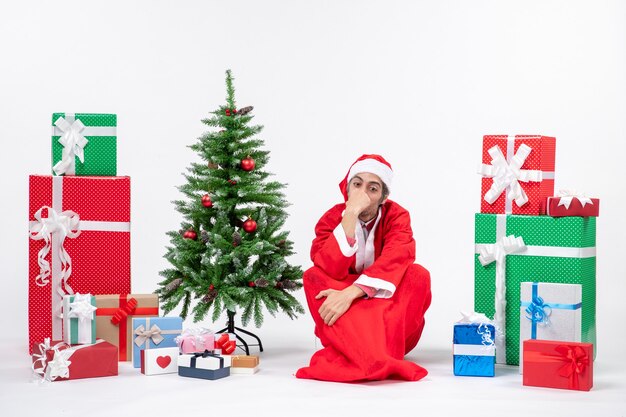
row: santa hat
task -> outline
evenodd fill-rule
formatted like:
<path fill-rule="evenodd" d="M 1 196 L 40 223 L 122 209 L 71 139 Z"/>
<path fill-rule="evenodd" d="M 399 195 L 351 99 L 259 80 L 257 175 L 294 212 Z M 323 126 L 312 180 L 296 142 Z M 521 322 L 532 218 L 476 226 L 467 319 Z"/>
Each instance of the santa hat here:
<path fill-rule="evenodd" d="M 390 164 L 382 156 L 374 154 L 364 154 L 355 161 L 350 168 L 347 175 L 339 184 L 340 189 L 346 201 L 348 200 L 347 186 L 351 179 L 359 173 L 366 172 L 377 175 L 385 184 L 390 192 L 391 188 L 391 184 L 393 176 L 393 172 Z"/>

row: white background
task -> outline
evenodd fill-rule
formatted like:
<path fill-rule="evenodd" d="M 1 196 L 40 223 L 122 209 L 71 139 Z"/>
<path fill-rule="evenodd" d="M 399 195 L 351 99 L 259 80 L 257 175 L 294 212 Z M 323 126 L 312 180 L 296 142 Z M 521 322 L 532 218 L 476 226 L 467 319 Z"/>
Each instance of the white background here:
<path fill-rule="evenodd" d="M 197 156 L 188 148 L 206 129 L 200 120 L 225 101 L 224 70 L 233 69 L 238 107 L 254 105 L 255 122 L 265 126 L 262 136 L 272 156 L 266 169 L 287 185 L 290 217 L 286 225 L 298 253 L 289 260 L 306 268 L 314 223 L 328 207 L 342 200 L 336 185 L 361 153 L 381 153 L 392 163 L 396 176 L 391 197 L 411 211 L 419 262 L 431 271 L 433 300 L 422 341 L 410 357 L 432 371 L 426 381 L 414 384 L 373 385 L 366 393 L 354 386 L 297 381 L 290 374 L 307 362 L 315 347 L 311 319 L 267 318 L 263 327 L 256 330 L 266 344 L 266 377 L 277 387 L 270 390 L 261 373 L 240 387 L 229 381 L 229 392 L 247 396 L 253 404 L 289 396 L 286 404 L 332 396 L 324 406 L 340 412 L 359 407 L 374 394 L 381 409 L 401 404 L 435 410 L 438 401 L 455 395 L 480 410 L 487 404 L 504 411 L 508 400 L 538 401 L 546 409 L 558 410 L 560 400 L 574 401 L 569 415 L 603 409 L 605 415 L 624 415 L 624 366 L 618 358 L 625 342 L 620 318 L 626 292 L 624 254 L 626 192 L 623 160 L 626 152 L 626 3 L 618 1 L 262 1 L 111 1 L 96 2 L 58 1 L 4 2 L 0 27 L 0 115 L 3 171 L 0 262 L 3 267 L 4 296 L 1 304 L 3 371 L 0 375 L 2 407 L 28 407 L 23 413 L 42 411 L 44 405 L 27 399 L 36 394 L 49 399 L 99 382 L 67 383 L 39 391 L 27 382 L 27 217 L 28 175 L 50 173 L 50 121 L 53 111 L 118 113 L 118 174 L 132 177 L 132 286 L 135 293 L 153 292 L 166 263 L 162 257 L 168 241 L 164 232 L 178 229 L 181 219 L 170 201 L 181 197 L 175 187 L 183 183 L 182 173 Z M 543 134 L 557 137 L 556 188 L 576 188 L 602 200 L 597 236 L 598 354 L 595 391 L 587 395 L 523 388 L 515 371 L 504 370 L 505 375 L 487 382 L 450 377 L 449 354 L 452 322 L 473 306 L 473 214 L 480 209 L 480 178 L 475 172 L 480 159 L 482 134 Z M 47 414 L 68 413 L 68 408 L 46 407 Z M 92 388 L 102 393 L 115 385 L 109 383 Z M 501 400 L 488 403 L 495 386 Z M 138 390 L 133 371 L 122 369 Z M 272 412 L 294 412 L 275 404 Z M 224 323 L 203 323 L 217 329 Z M 186 389 L 177 378 L 172 383 Z"/>

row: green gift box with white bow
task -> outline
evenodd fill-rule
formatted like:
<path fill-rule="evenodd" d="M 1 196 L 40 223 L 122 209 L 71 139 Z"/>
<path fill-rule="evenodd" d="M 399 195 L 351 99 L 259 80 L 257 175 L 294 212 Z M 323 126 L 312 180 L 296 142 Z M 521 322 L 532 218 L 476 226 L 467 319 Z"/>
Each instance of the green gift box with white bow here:
<path fill-rule="evenodd" d="M 54 175 L 103 176 L 117 176 L 117 116 L 113 114 L 67 113 L 54 113 L 52 117 L 52 163 Z"/>
<path fill-rule="evenodd" d="M 520 331 L 520 282 L 536 282 L 578 284 L 582 285 L 582 305 L 581 342 L 594 343 L 594 355 L 596 351 L 596 217 L 561 217 L 490 214 L 477 213 L 475 219 L 475 274 L 474 307 L 476 312 L 481 312 L 494 319 L 497 332 L 503 332 L 505 337 L 496 339 L 496 362 L 514 365 L 519 365 Z"/>
<path fill-rule="evenodd" d="M 79 344 L 92 344 L 96 342 L 96 304 L 95 297 L 90 294 L 82 294 L 78 293 L 73 295 L 65 295 L 63 298 L 63 341 L 68 344 L 72 345 Z"/>

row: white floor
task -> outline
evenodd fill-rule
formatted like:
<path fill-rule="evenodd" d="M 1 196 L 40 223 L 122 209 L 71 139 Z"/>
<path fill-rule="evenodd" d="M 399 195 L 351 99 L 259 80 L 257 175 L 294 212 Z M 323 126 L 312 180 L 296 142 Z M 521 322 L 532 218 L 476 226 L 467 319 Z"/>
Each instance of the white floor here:
<path fill-rule="evenodd" d="M 120 364 L 119 377 L 99 378 L 42 384 L 32 382 L 29 359 L 22 344 L 6 338 L 0 342 L 0 411 L 2 416 L 105 416 L 109 417 L 206 416 L 235 417 L 244 415 L 291 416 L 326 415 L 427 416 L 453 416 L 534 415 L 543 417 L 562 416 L 626 416 L 626 363 L 599 359 L 594 364 L 594 389 L 590 392 L 581 392 L 524 387 L 516 367 L 498 367 L 496 378 L 453 377 L 450 352 L 445 349 L 416 350 L 407 357 L 429 369 L 429 376 L 420 382 L 402 382 L 390 381 L 360 384 L 341 384 L 296 379 L 293 374 L 298 367 L 306 363 L 314 350 L 314 342 L 298 340 L 264 340 L 265 350 L 261 355 L 261 371 L 254 376 L 236 375 L 217 381 L 199 380 L 179 377 L 175 374 L 146 377 L 128 363 Z"/>

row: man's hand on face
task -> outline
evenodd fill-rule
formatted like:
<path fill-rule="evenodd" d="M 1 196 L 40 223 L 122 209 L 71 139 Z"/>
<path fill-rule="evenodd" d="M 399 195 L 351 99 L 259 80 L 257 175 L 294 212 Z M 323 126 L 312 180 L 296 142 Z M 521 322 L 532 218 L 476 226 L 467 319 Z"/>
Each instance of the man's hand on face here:
<path fill-rule="evenodd" d="M 361 213 L 363 211 L 369 207 L 371 203 L 371 199 L 370 198 L 363 188 L 355 188 L 350 190 L 348 201 L 346 203 L 346 210 L 352 213 L 358 217 Z"/>
<path fill-rule="evenodd" d="M 326 299 L 318 311 L 321 317 L 327 325 L 331 326 L 348 310 L 355 299 L 364 296 L 365 292 L 356 286 L 352 285 L 340 291 L 332 289 L 323 290 L 318 293 L 315 298 L 319 299 L 326 296 Z"/>

